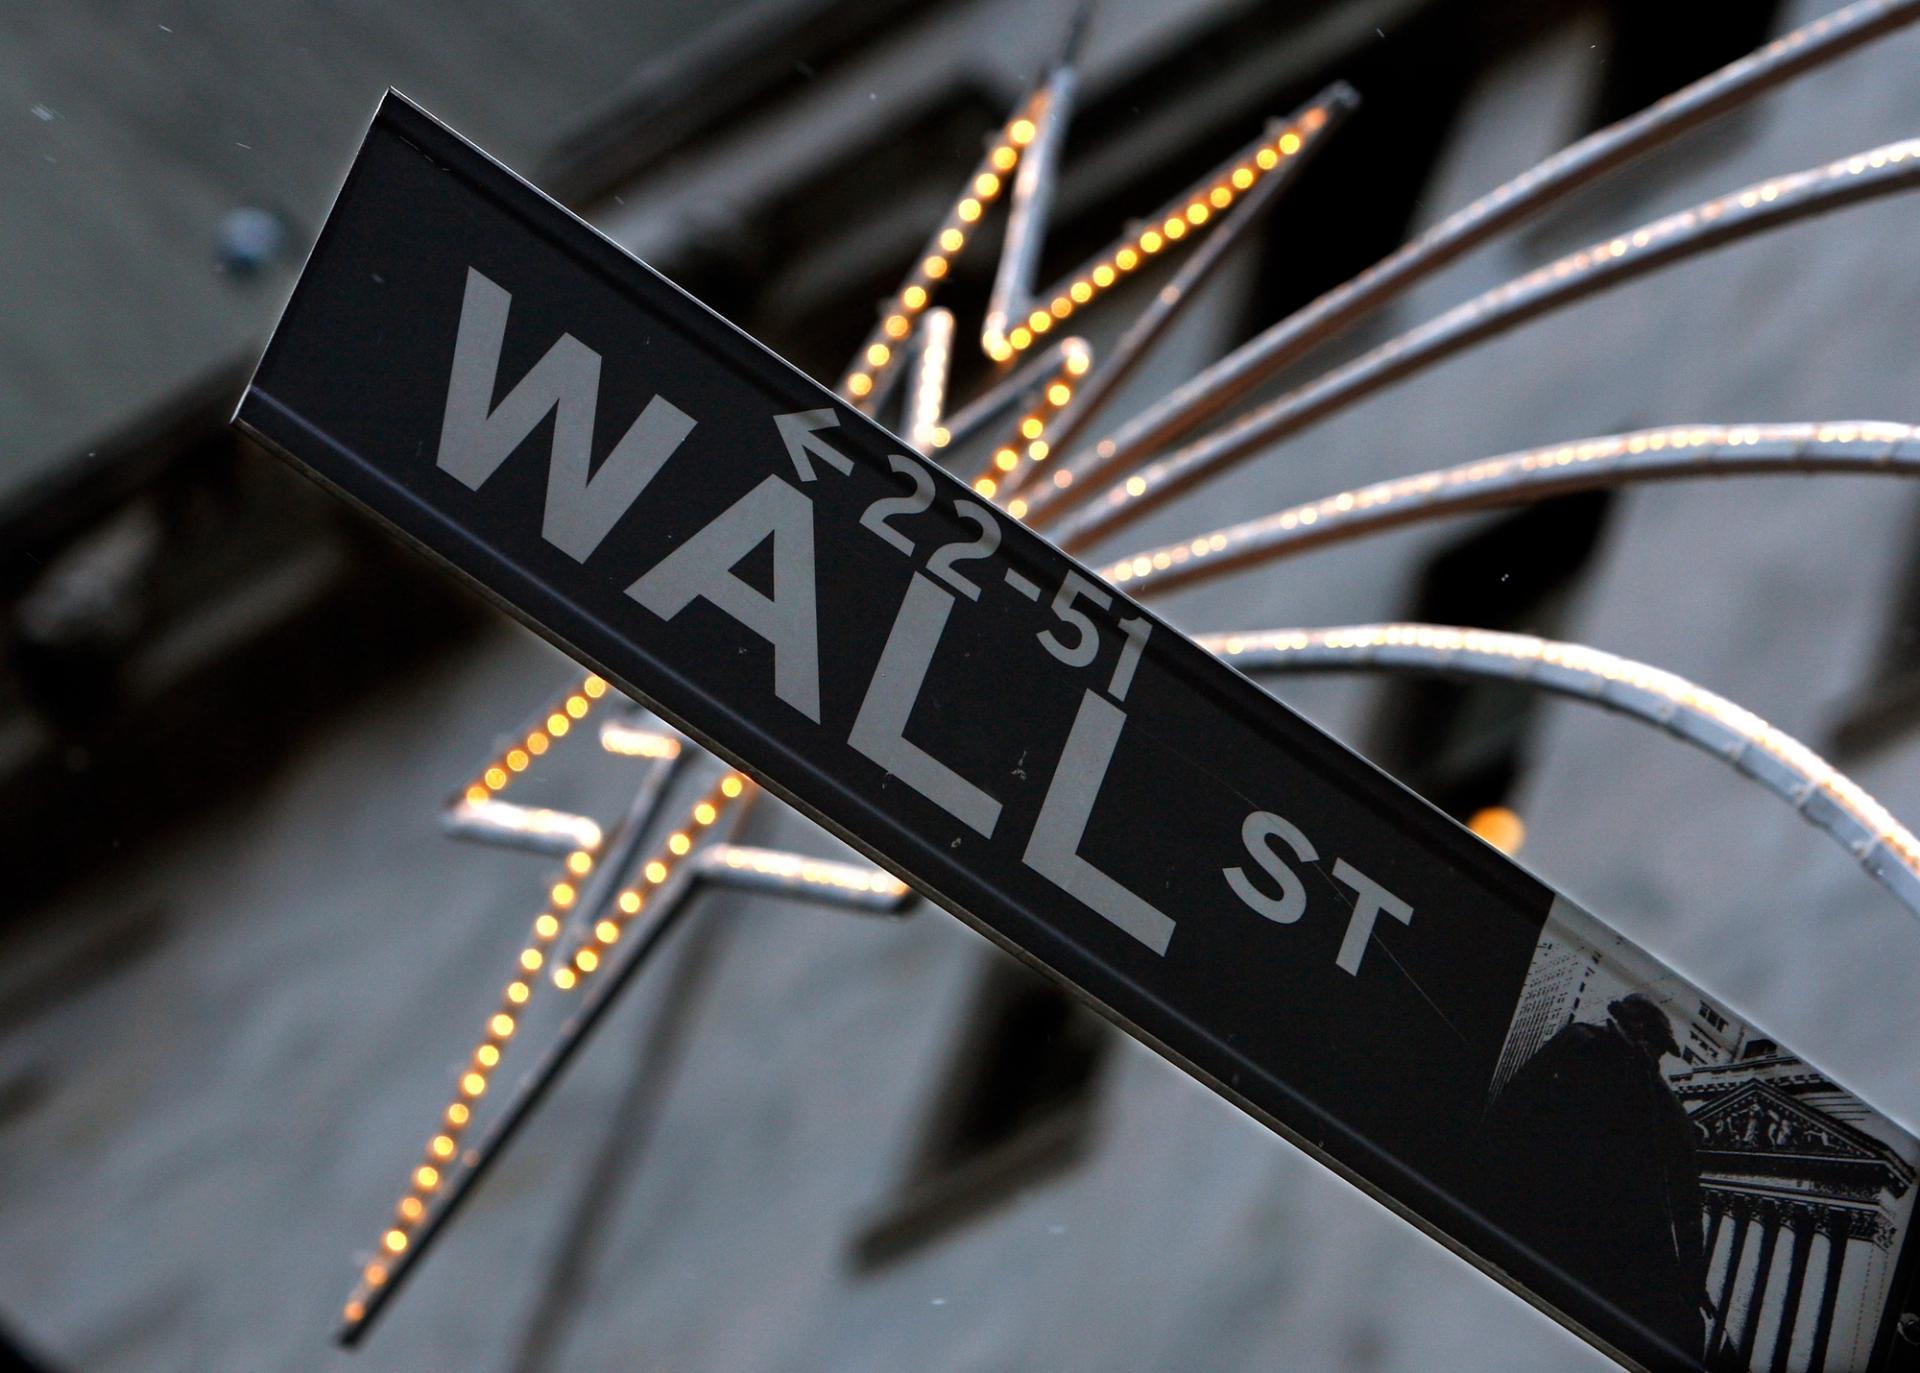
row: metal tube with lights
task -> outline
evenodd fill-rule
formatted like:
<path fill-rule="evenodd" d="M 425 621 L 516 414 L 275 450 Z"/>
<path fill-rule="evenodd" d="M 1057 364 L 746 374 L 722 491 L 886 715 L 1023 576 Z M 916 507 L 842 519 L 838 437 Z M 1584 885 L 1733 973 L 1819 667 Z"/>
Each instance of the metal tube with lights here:
<path fill-rule="evenodd" d="M 1920 841 L 1868 792 L 1805 745 L 1744 708 L 1673 673 L 1586 646 L 1515 634 L 1423 624 L 1371 624 L 1336 628 L 1251 631 L 1199 636 L 1198 643 L 1249 673 L 1281 672 L 1396 671 L 1499 679 L 1605 708 L 1654 726 L 1714 756 L 1787 802 L 1803 819 L 1829 835 L 1913 914 L 1920 917 Z"/>
<path fill-rule="evenodd" d="M 1082 548 L 1145 514 L 1150 509 L 1398 380 L 1540 315 L 1725 243 L 1867 199 L 1904 191 L 1920 183 L 1920 138 L 1893 143 L 1804 171 L 1768 179 L 1592 245 L 1502 284 L 1367 352 L 1124 478 L 1066 514 L 1034 497 L 1031 516 L 1068 549 Z M 1084 487 L 1088 478 L 1115 471 L 1118 461 L 1096 451 L 1055 472 L 1053 495 Z"/>
<path fill-rule="evenodd" d="M 1863 0 L 1792 31 L 1636 113 L 1591 134 L 1460 209 L 1342 285 L 1333 288 L 1206 369 L 1128 422 L 1095 447 L 1110 471 L 1124 471 L 1230 407 L 1233 402 L 1339 332 L 1378 309 L 1459 256 L 1639 156 L 1796 77 L 1920 19 L 1920 0 Z"/>
<path fill-rule="evenodd" d="M 1550 445 L 1369 485 L 1124 557 L 1102 569 L 1104 577 L 1137 593 L 1163 591 L 1411 523 L 1542 500 L 1576 491 L 1633 483 L 1750 475 L 1850 474 L 1920 478 L 1920 427 L 1887 421 L 1834 421 L 1817 423 L 1676 425 Z"/>

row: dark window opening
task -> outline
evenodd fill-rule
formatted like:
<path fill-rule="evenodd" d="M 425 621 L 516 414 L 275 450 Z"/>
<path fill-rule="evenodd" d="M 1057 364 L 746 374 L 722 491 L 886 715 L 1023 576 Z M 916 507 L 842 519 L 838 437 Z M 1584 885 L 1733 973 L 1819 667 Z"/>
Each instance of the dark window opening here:
<path fill-rule="evenodd" d="M 1835 754 L 1856 756 L 1904 735 L 1920 722 L 1920 562 L 1906 568 L 1901 588 L 1888 598 L 1894 603 L 1876 659 L 1856 700 L 1833 729 L 1831 743 Z"/>
<path fill-rule="evenodd" d="M 870 1269 L 919 1248 L 1081 1157 L 1091 1137 L 1099 1067 L 1109 1040 L 1105 1025 L 1071 998 L 1019 964 L 997 957 L 984 973 L 964 1035 L 935 1092 L 932 1107 L 906 1178 L 880 1216 L 858 1237 L 853 1257 L 857 1266 Z"/>
<path fill-rule="evenodd" d="M 1610 502 L 1610 493 L 1593 491 L 1534 505 L 1480 530 L 1432 559 L 1421 576 L 1410 618 L 1424 622 L 1558 637 L 1563 630 L 1572 596 L 1599 543 Z M 1511 794 L 1523 770 L 1526 735 L 1538 694 L 1514 683 L 1420 678 L 1396 681 L 1386 694 L 1376 759 L 1443 810 L 1461 820 L 1501 802 Z"/>
<path fill-rule="evenodd" d="M 1758 49 L 1776 33 L 1780 16 L 1777 0 L 1755 0 L 1751 4 L 1694 7 L 1657 4 L 1655 0 L 1609 0 L 1597 7 L 1607 32 L 1586 128 L 1569 132 L 1577 137 L 1639 112 L 1685 86 Z M 1735 183 L 1721 184 L 1713 169 L 1758 126 L 1767 105 L 1764 101 L 1719 116 L 1709 127 L 1604 178 L 1544 216 L 1527 240 L 1545 254 L 1571 251 L 1593 239 L 1634 227 L 1669 206 L 1654 203 L 1669 186 L 1706 176 L 1715 192 L 1736 189 Z"/>

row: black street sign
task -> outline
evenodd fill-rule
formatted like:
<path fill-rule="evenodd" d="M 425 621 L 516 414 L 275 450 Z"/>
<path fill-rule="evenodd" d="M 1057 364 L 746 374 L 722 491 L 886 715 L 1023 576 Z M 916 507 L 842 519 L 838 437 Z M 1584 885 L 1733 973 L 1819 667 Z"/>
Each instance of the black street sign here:
<path fill-rule="evenodd" d="M 244 428 L 444 561 L 557 644 L 1297 1144 L 1624 1361 L 1651 1368 L 1891 1368 L 1910 1272 L 1915 1142 L 1123 595 L 399 97 L 382 105 L 237 417 Z"/>

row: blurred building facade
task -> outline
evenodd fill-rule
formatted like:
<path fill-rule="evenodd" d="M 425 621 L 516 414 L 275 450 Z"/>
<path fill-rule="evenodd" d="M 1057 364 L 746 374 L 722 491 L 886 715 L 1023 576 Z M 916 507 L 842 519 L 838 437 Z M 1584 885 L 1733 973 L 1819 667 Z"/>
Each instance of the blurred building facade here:
<path fill-rule="evenodd" d="M 512 24 L 447 55 L 437 88 L 401 72 L 456 16 L 393 20 L 392 57 L 356 34 L 352 81 L 279 201 L 290 247 L 255 278 L 248 305 L 181 303 L 221 319 L 205 357 L 150 386 L 101 389 L 88 427 L 7 423 L 43 474 L 8 490 L 7 653 L 0 665 L 0 797 L 22 890 L 0 939 L 0 1312 L 56 1368 L 895 1369 L 1579 1370 L 1608 1365 L 1554 1325 L 929 909 L 900 929 L 718 897 L 638 986 L 360 1354 L 325 1351 L 336 1306 L 436 1111 L 544 880 L 538 863 L 441 840 L 434 808 L 563 672 L 559 661 L 225 434 L 226 410 L 380 86 L 401 85 L 818 378 L 834 376 L 1068 16 L 1008 0 L 922 6 L 763 4 L 698 16 L 655 39 L 597 11 L 515 62 Z M 1462 819 L 1496 804 L 1525 817 L 1525 863 L 1709 990 L 1676 1014 L 1693 1059 L 1674 1084 L 1706 1131 L 1717 1290 L 1780 1368 L 1808 1368 L 1821 1303 L 1785 1319 L 1765 1298 L 1797 1266 L 1874 1282 L 1872 1214 L 1913 1180 L 1822 1108 L 1836 1079 L 1910 1124 L 1920 1119 L 1920 1078 L 1904 1045 L 1920 983 L 1912 921 L 1777 800 L 1649 730 L 1509 687 L 1283 678 L 1276 692 Z M 1822 10 L 1794 0 L 1695 25 L 1638 0 L 1526 7 L 1400 0 L 1302 6 L 1109 0 L 1095 14 L 1046 267 L 1066 267 L 1335 76 L 1366 103 L 1129 386 L 1116 418 L 1532 161 Z M 1166 609 L 1195 631 L 1420 618 L 1573 638 L 1680 672 L 1746 705 L 1831 756 L 1904 818 L 1920 817 L 1920 618 L 1910 551 L 1920 492 L 1864 479 L 1668 484 L 1397 533 L 1173 596 Z M 1892 199 L 1778 232 L 1539 321 L 1387 393 L 1159 512 L 1103 551 L 1115 555 L 1373 480 L 1557 440 L 1672 422 L 1907 418 L 1913 204 Z M 1905 34 L 1792 84 L 1464 260 L 1328 350 L 1324 366 L 1552 256 L 1749 182 L 1909 135 L 1920 125 L 1920 34 Z M 1607 960 L 1572 948 L 1522 1014 L 1535 1047 L 1570 1019 L 1605 1014 Z M 831 842 L 768 804 L 753 839 L 828 852 Z M 964 327 L 985 298 L 991 263 L 966 258 L 950 293 Z M 1802 1196 L 1780 1187 L 1779 1151 L 1819 1154 L 1825 1183 Z M 566 803 L 617 808 L 621 778 L 582 765 Z M 326 68 L 267 31 L 245 52 Z M 1743 1019 L 1821 1065 L 1787 1070 Z M 541 75 L 510 113 L 494 93 L 517 70 Z M 1128 310 L 1087 316 L 1096 355 Z M 34 405 L 24 365 L 6 392 Z"/>

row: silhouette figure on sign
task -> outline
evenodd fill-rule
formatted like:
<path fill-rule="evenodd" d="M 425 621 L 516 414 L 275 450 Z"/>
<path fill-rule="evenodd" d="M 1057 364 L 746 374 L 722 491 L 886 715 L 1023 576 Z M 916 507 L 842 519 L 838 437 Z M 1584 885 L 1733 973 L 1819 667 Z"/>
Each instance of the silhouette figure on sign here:
<path fill-rule="evenodd" d="M 1606 1024 L 1572 1023 L 1561 1030 L 1518 1070 L 1493 1103 L 1487 1123 L 1492 1152 L 1490 1218 L 1698 1366 L 1705 1352 L 1706 1270 L 1701 1182 L 1692 1124 L 1659 1068 L 1662 1057 L 1680 1054 L 1670 1021 L 1652 997 L 1635 992 L 1609 1004 Z"/>

